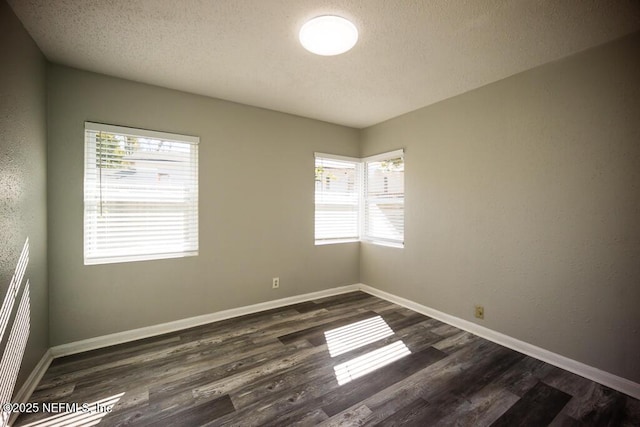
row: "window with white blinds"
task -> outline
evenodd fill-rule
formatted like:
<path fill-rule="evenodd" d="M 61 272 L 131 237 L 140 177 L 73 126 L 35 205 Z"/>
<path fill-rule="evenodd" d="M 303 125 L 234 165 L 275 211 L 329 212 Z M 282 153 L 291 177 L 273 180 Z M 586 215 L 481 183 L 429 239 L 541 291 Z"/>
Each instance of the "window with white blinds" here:
<path fill-rule="evenodd" d="M 315 243 L 320 244 L 362 240 L 386 245 L 403 247 L 404 241 L 404 150 L 395 151 L 361 159 L 319 153 L 315 153 Z"/>
<path fill-rule="evenodd" d="M 363 240 L 402 246 L 404 242 L 404 158 L 403 149 L 392 152 L 370 157 L 364 159 L 364 221 Z"/>
<path fill-rule="evenodd" d="M 198 254 L 198 137 L 180 135 L 95 123 L 85 122 L 84 228 L 84 261 L 85 265 L 191 256 Z"/>
<path fill-rule="evenodd" d="M 320 153 L 316 153 L 315 162 L 315 238 L 316 244 L 331 243 L 358 240 L 360 232 L 359 228 L 361 167 L 360 160 L 351 158 Z"/>

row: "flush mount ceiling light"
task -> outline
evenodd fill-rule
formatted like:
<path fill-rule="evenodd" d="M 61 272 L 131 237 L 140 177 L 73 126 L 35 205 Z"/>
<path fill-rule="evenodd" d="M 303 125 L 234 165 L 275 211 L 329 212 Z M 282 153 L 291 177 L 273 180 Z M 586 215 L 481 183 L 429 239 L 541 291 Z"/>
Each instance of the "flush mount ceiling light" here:
<path fill-rule="evenodd" d="M 331 56 L 341 54 L 351 49 L 356 43 L 358 39 L 358 31 L 354 24 L 344 18 L 337 16 L 327 15 L 314 18 L 306 22 L 302 27 L 299 34 L 299 38 L 301 43 L 304 48 L 313 53 L 324 56 Z"/>

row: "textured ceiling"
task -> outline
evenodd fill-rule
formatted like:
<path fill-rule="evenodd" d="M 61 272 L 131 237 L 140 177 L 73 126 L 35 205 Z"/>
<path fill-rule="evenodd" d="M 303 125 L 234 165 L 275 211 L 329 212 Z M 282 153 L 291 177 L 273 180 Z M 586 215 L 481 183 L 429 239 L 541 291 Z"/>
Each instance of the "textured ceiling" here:
<path fill-rule="evenodd" d="M 517 73 L 640 30 L 640 0 L 245 0 L 8 0 L 11 6 L 48 59 L 53 62 L 105 74 L 271 109 L 359 128 L 368 126 L 487 84 Z M 297 31 L 308 18 L 324 14 L 338 14 L 352 20 L 361 32 L 359 42 L 351 52 L 334 57 L 319 57 L 306 52 L 297 41 Z"/>

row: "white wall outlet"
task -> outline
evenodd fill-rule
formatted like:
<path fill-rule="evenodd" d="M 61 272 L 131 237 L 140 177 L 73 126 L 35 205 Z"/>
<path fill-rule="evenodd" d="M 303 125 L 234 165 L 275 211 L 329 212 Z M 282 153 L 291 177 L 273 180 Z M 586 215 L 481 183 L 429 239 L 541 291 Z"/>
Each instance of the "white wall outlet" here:
<path fill-rule="evenodd" d="M 279 288 L 279 277 L 274 277 L 272 280 L 272 288 L 274 289 Z"/>

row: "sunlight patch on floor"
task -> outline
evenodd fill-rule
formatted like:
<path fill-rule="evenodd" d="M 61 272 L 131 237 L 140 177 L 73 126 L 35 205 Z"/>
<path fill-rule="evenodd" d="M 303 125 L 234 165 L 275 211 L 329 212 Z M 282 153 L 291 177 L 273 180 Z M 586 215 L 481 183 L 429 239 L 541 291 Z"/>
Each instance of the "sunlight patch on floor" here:
<path fill-rule="evenodd" d="M 328 331 L 324 333 L 328 348 L 331 357 L 335 357 L 392 335 L 394 333 L 380 315 L 375 317 L 370 318 Z"/>
<path fill-rule="evenodd" d="M 104 416 L 112 412 L 114 406 L 125 393 L 124 392 L 87 404 L 78 403 L 76 408 L 72 411 L 66 412 L 49 417 L 45 419 L 33 422 L 26 425 L 23 427 L 51 427 L 55 426 L 74 427 L 85 427 L 97 425 L 102 420 Z M 44 403 L 38 403 L 45 410 Z"/>
<path fill-rule="evenodd" d="M 402 341 L 397 341 L 393 343 L 338 365 L 334 367 L 335 374 L 339 385 L 343 385 L 378 369 L 404 357 L 412 353 Z"/>

